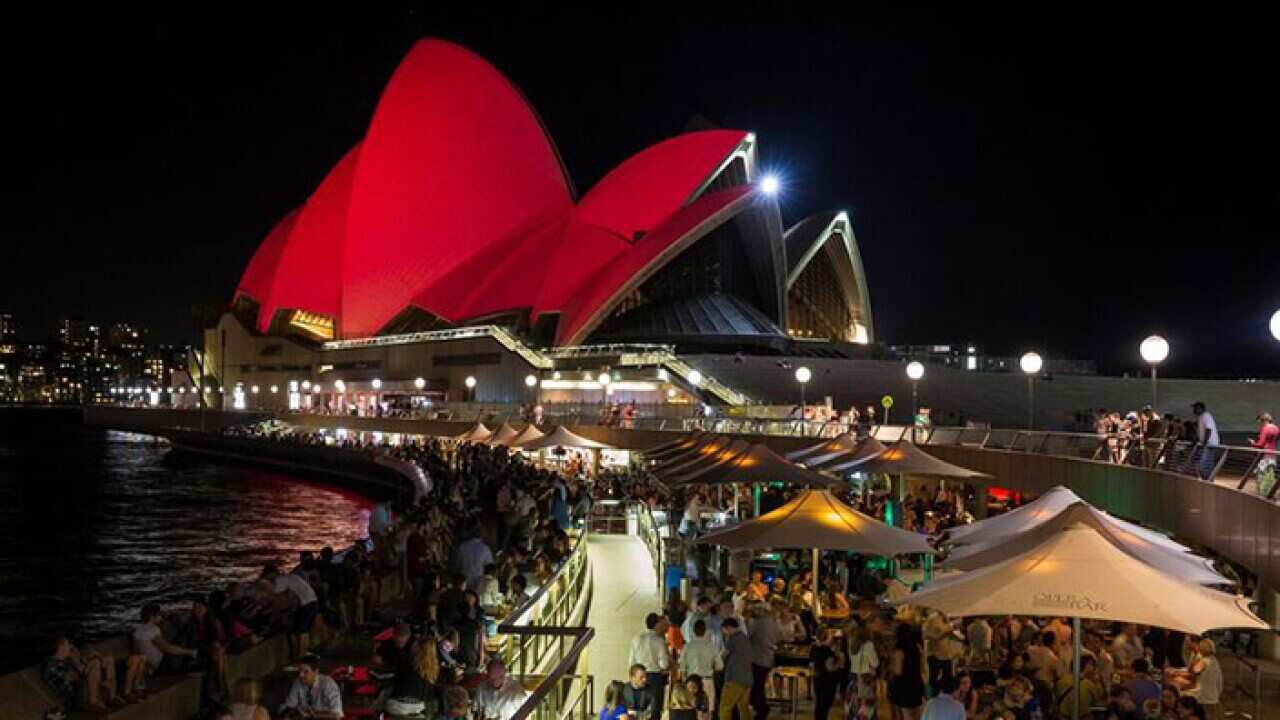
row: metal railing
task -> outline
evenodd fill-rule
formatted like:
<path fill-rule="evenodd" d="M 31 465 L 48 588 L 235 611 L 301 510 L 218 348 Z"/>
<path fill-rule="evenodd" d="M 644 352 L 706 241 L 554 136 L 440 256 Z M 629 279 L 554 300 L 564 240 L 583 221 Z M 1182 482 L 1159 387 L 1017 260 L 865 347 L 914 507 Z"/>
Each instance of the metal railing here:
<path fill-rule="evenodd" d="M 664 586 L 667 562 L 666 549 L 666 540 L 662 533 L 660 525 L 654 517 L 647 504 L 642 502 L 633 502 L 628 504 L 628 512 L 637 514 L 637 535 L 645 545 L 651 557 L 660 594 Z"/>
<path fill-rule="evenodd" d="M 594 636 L 594 630 L 575 622 L 578 609 L 591 593 L 590 568 L 587 560 L 586 541 L 591 522 L 589 517 L 571 553 L 546 582 L 526 601 L 511 611 L 498 627 L 498 632 L 509 637 L 501 655 L 507 667 L 515 670 L 523 681 L 531 677 L 538 679 L 536 688 L 513 716 L 511 720 L 589 720 L 594 714 L 593 701 L 594 681 L 592 676 L 580 671 L 582 656 Z"/>
<path fill-rule="evenodd" d="M 540 586 L 525 602 L 510 611 L 499 624 L 498 631 L 509 636 L 509 641 L 503 649 L 502 657 L 507 666 L 523 676 L 537 673 L 545 667 L 549 657 L 564 658 L 566 639 L 574 636 L 577 626 L 572 622 L 574 613 L 589 588 L 590 574 L 586 550 L 586 535 L 585 530 L 577 539 L 573 550 L 547 581 Z"/>

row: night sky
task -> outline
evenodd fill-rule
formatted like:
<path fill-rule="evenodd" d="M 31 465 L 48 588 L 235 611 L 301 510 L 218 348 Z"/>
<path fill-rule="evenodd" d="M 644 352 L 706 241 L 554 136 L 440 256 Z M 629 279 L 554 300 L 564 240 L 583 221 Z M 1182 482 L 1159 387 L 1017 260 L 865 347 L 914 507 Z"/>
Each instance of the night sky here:
<path fill-rule="evenodd" d="M 690 2 L 643 16 L 621 11 L 500 10 L 484 3 L 345 3 L 344 12 L 310 5 L 167 4 L 156 10 L 83 11 L 57 5 L 48 17 L 8 18 L 4 35 L 5 261 L 0 264 L 0 307 L 15 312 L 29 337 L 48 336 L 63 314 L 150 325 L 162 341 L 188 338 L 193 302 L 229 300 L 245 264 L 272 223 L 306 196 L 364 131 L 384 84 L 415 38 L 434 35 L 469 46 L 514 80 L 544 119 L 581 193 L 624 157 L 681 131 L 692 115 L 759 134 L 762 165 L 782 175 L 786 224 L 828 207 L 851 210 L 867 271 L 878 336 L 888 343 L 974 341 L 994 352 L 1034 349 L 1096 360 L 1110 373 L 1137 368 L 1137 344 L 1148 332 L 1162 332 L 1174 346 L 1166 373 L 1280 376 L 1280 344 L 1270 339 L 1266 320 L 1280 304 L 1280 123 L 1274 19 L 1201 7 L 1193 13 L 1034 5 L 1018 14 L 963 4 L 963 13 L 887 12 L 857 3 L 843 18 L 825 7 L 773 2 L 714 11 Z"/>

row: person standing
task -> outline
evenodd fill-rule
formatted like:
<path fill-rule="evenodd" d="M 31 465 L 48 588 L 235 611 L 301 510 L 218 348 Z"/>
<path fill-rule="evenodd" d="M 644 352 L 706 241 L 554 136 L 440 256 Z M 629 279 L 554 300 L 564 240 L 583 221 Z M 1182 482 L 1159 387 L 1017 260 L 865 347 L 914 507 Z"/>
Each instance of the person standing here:
<path fill-rule="evenodd" d="M 1198 465 L 1199 477 L 1208 482 L 1216 466 L 1219 451 L 1220 441 L 1218 427 L 1212 414 L 1208 412 L 1205 403 L 1198 401 L 1192 404 L 1192 411 L 1196 418 L 1196 425 L 1197 441 L 1203 448 L 1201 457 Z"/>
<path fill-rule="evenodd" d="M 895 632 L 895 643 L 892 655 L 888 685 L 889 700 L 904 720 L 919 720 L 925 694 L 923 674 L 922 650 L 916 629 L 908 623 L 900 623 Z"/>
<path fill-rule="evenodd" d="M 1268 496 L 1276 482 L 1276 461 L 1277 441 L 1280 437 L 1280 428 L 1273 421 L 1272 417 L 1269 413 L 1263 412 L 1258 415 L 1259 433 L 1257 438 L 1249 440 L 1251 446 L 1262 450 L 1263 454 L 1257 465 L 1256 476 L 1260 496 Z"/>
<path fill-rule="evenodd" d="M 721 655 L 712 644 L 708 636 L 709 632 L 707 622 L 702 619 L 696 619 L 693 625 L 692 633 L 688 638 L 679 659 L 679 668 L 682 677 L 699 676 L 710 708 L 715 708 L 716 692 L 714 674 L 723 670 L 723 663 Z"/>
<path fill-rule="evenodd" d="M 722 624 L 723 643 L 725 647 L 724 670 L 724 684 L 719 705 L 719 720 L 734 720 L 733 713 L 737 710 L 739 720 L 750 720 L 748 698 L 753 686 L 752 648 L 751 643 L 743 633 L 736 617 L 726 617 Z"/>
<path fill-rule="evenodd" d="M 631 642 L 629 664 L 633 666 L 642 665 L 646 672 L 646 684 L 652 696 L 653 708 L 652 720 L 661 720 L 664 707 L 666 690 L 671 667 L 671 659 L 665 636 L 669 623 L 665 617 L 656 613 L 649 613 L 646 617 L 646 629 L 635 636 Z"/>
<path fill-rule="evenodd" d="M 317 595 L 309 583 L 302 577 L 293 573 L 281 574 L 275 564 L 266 564 L 263 569 L 261 577 L 268 585 L 280 605 L 284 607 L 293 606 L 293 616 L 292 625 L 287 636 L 290 645 L 291 657 L 297 658 L 307 654 L 311 629 L 319 613 L 319 607 Z"/>
<path fill-rule="evenodd" d="M 749 636 L 752 652 L 752 671 L 753 681 L 750 698 L 755 720 L 767 720 L 769 712 L 766 691 L 769 676 L 775 663 L 775 653 L 779 636 L 779 628 L 770 607 L 762 603 L 754 606 L 751 612 L 752 619 L 749 625 Z"/>
<path fill-rule="evenodd" d="M 810 658 L 814 674 L 813 689 L 815 699 L 814 703 L 814 720 L 828 720 L 835 696 L 845 675 L 845 653 L 839 638 L 835 634 L 832 628 L 819 629 L 818 640 L 811 651 Z"/>

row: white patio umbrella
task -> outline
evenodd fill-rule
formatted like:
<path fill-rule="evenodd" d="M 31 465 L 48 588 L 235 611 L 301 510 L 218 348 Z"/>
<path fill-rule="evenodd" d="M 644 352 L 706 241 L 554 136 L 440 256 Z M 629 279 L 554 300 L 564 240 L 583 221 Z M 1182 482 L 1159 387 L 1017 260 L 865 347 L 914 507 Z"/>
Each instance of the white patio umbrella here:
<path fill-rule="evenodd" d="M 1203 587 L 1157 570 L 1120 549 L 1093 526 L 1083 523 L 1074 523 L 1053 534 L 1032 549 L 1001 562 L 938 581 L 892 604 L 931 607 L 951 617 L 1003 615 L 1064 616 L 1073 617 L 1076 718 L 1079 710 L 1080 619 L 1096 619 L 1159 626 L 1198 635 L 1212 629 L 1229 628 L 1271 629 L 1248 609 L 1246 598 Z"/>
<path fill-rule="evenodd" d="M 943 543 L 950 546 L 982 543 L 1014 536 L 1050 519 L 1075 504 L 1085 501 L 1074 492 L 1063 486 L 1055 486 L 1033 501 L 1011 511 L 970 524 L 950 529 L 944 534 Z M 1191 552 L 1188 548 L 1159 533 L 1119 519 L 1104 513 L 1105 517 L 1126 531 L 1150 543 L 1183 552 Z"/>
<path fill-rule="evenodd" d="M 962 570 L 972 570 L 999 562 L 1032 549 L 1054 534 L 1071 525 L 1081 523 L 1091 526 L 1118 548 L 1148 565 L 1174 576 L 1201 585 L 1235 585 L 1233 581 L 1214 570 L 1209 560 L 1193 554 L 1170 540 L 1169 544 L 1152 541 L 1149 536 L 1158 534 L 1109 515 L 1078 499 L 1057 513 L 1044 517 L 1037 517 L 1018 532 L 994 533 L 969 534 L 966 543 L 950 547 L 945 560 L 946 567 Z"/>
<path fill-rule="evenodd" d="M 850 507 L 827 490 L 805 490 L 784 505 L 770 512 L 728 528 L 709 533 L 697 541 L 702 544 L 711 544 L 736 549 L 812 549 L 814 564 L 814 610 L 817 617 L 819 589 L 818 556 L 820 550 L 843 550 L 889 558 L 904 554 L 934 554 L 925 536 L 887 525 Z"/>

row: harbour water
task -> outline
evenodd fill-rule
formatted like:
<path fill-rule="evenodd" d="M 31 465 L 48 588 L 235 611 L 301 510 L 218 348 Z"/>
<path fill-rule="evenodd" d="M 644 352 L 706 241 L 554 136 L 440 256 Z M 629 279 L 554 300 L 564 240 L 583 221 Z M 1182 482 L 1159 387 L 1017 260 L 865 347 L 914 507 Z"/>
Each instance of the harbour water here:
<path fill-rule="evenodd" d="M 314 550 L 328 544 L 340 549 L 365 535 L 372 499 L 322 482 L 246 467 L 215 464 L 173 453 L 164 441 L 150 436 L 86 428 L 76 423 L 0 421 L 0 672 L 7 672 L 37 661 L 51 633 L 64 631 L 87 641 L 124 631 L 146 601 L 176 606 L 195 594 L 255 576 L 265 562 L 293 563 L 301 550 Z"/>

